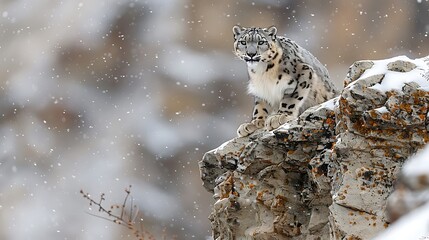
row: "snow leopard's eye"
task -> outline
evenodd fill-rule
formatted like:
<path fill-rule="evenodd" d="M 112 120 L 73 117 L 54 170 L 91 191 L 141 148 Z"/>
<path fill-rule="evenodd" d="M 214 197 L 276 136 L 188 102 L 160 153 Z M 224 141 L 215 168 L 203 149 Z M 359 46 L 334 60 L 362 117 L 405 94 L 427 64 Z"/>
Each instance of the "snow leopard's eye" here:
<path fill-rule="evenodd" d="M 258 45 L 263 45 L 267 42 L 266 41 L 262 41 L 262 40 L 258 42 Z"/>
<path fill-rule="evenodd" d="M 239 43 L 242 45 L 246 45 L 246 41 L 240 41 Z"/>

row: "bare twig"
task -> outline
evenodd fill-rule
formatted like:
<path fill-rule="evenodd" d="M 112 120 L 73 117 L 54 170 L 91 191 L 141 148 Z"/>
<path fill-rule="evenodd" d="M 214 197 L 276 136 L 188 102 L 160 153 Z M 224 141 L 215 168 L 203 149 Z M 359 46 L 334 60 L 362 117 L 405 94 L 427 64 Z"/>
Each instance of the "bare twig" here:
<path fill-rule="evenodd" d="M 87 212 L 89 215 L 97 217 L 120 225 L 127 227 L 138 240 L 142 240 L 146 239 L 153 240 L 155 239 L 154 235 L 148 231 L 144 229 L 142 219 L 139 215 L 140 214 L 139 209 L 134 203 L 134 198 L 130 197 L 131 191 L 131 185 L 125 189 L 126 195 L 122 204 L 123 205 L 111 205 L 109 210 L 103 206 L 103 201 L 106 201 L 104 192 L 100 196 L 99 201 L 94 200 L 89 193 L 85 193 L 82 189 L 80 192 L 84 198 L 88 200 L 90 206 L 94 205 L 98 207 L 98 211 L 103 214 L 105 214 L 108 216 L 102 216 Z M 115 214 L 114 211 L 116 209 L 120 209 L 120 214 Z M 129 211 L 127 211 L 127 204 L 130 202 Z"/>

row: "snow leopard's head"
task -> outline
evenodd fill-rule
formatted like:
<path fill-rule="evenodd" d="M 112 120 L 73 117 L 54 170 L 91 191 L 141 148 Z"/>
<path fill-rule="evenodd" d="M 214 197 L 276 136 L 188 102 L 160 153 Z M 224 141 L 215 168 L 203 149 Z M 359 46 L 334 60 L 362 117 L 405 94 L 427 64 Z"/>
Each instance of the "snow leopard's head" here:
<path fill-rule="evenodd" d="M 276 36 L 277 30 L 274 26 L 267 28 L 245 28 L 237 25 L 233 27 L 234 40 L 234 52 L 236 56 L 245 61 L 249 64 L 260 62 L 269 62 L 274 59 L 278 55 L 278 51 L 276 41 Z"/>

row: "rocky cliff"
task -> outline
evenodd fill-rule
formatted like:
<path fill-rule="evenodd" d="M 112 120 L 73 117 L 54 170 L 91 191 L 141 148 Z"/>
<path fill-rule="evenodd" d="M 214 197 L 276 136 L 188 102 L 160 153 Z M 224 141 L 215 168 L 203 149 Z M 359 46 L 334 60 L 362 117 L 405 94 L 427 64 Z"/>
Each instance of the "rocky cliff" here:
<path fill-rule="evenodd" d="M 204 187 L 213 194 L 215 201 L 210 218 L 214 239 L 370 239 L 386 229 L 394 219 L 386 214 L 386 200 L 393 191 L 400 169 L 407 158 L 415 153 L 429 141 L 428 129 L 429 79 L 429 57 L 413 60 L 402 56 L 385 60 L 356 62 L 351 66 L 344 82 L 345 87 L 340 96 L 327 102 L 309 109 L 296 119 L 289 122 L 272 132 L 259 131 L 247 138 L 236 138 L 226 142 L 216 149 L 206 153 L 199 164 Z"/>

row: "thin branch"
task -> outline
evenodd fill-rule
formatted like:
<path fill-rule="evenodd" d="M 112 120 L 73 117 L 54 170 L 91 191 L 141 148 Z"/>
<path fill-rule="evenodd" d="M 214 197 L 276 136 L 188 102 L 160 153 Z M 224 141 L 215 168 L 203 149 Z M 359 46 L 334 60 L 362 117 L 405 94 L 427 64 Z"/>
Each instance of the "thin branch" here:
<path fill-rule="evenodd" d="M 80 192 L 84 198 L 88 200 L 90 206 L 94 205 L 98 207 L 98 211 L 102 213 L 107 215 L 107 217 L 98 215 L 88 212 L 86 213 L 92 216 L 127 227 L 138 240 L 143 240 L 147 238 L 144 237 L 148 237 L 147 239 L 155 239 L 154 235 L 148 231 L 144 229 L 143 222 L 142 223 L 143 218 L 138 219 L 139 213 L 139 209 L 134 203 L 134 199 L 130 196 L 131 192 L 131 185 L 125 189 L 126 194 L 122 205 L 111 205 L 110 210 L 102 205 L 106 199 L 104 193 L 100 194 L 100 199 L 97 201 L 92 198 L 89 193 L 85 193 L 82 189 Z M 120 209 L 120 215 L 115 214 L 112 212 L 116 209 Z M 127 204 L 130 203 L 129 211 L 127 211 Z"/>

